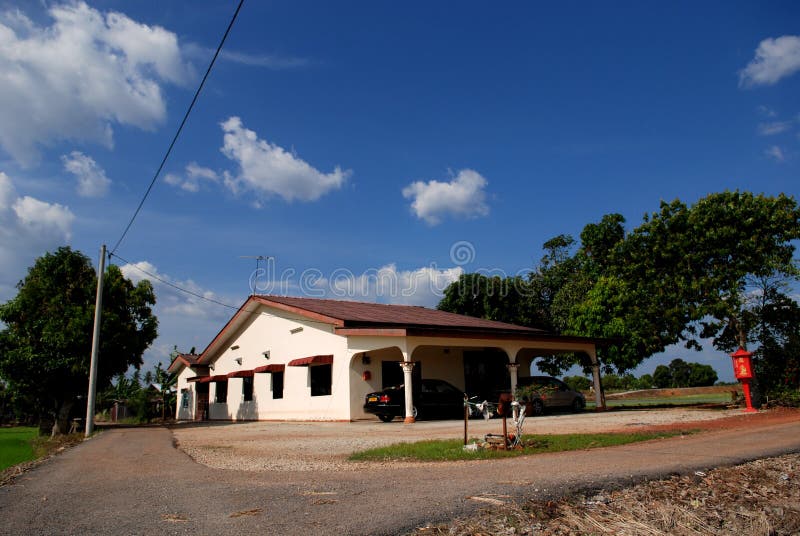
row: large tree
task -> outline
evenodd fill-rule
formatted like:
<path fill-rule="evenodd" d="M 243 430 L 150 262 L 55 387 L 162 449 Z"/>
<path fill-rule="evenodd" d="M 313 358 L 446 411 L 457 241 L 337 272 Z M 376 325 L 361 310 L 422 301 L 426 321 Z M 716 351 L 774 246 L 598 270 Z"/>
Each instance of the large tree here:
<path fill-rule="evenodd" d="M 0 306 L 0 320 L 6 324 L 0 335 L 0 375 L 7 383 L 9 389 L 40 422 L 40 430 L 45 431 L 51 423 L 53 433 L 64 432 L 75 404 L 87 391 L 93 324 L 96 281 L 95 271 L 88 257 L 68 247 L 64 247 L 38 258 L 19 285 L 17 297 Z M 155 302 L 153 288 L 147 280 L 135 285 L 123 276 L 118 267 L 110 265 L 105 275 L 98 382 L 98 390 L 108 385 L 112 377 L 142 364 L 142 354 L 157 336 L 157 320 L 150 309 Z"/>
<path fill-rule="evenodd" d="M 797 278 L 793 241 L 800 238 L 800 209 L 793 198 L 783 195 L 772 197 L 737 191 L 710 194 L 690 207 L 678 200 L 668 203 L 662 202 L 660 211 L 645 217 L 645 221 L 618 243 L 611 253 L 608 266 L 581 303 L 572 309 L 567 333 L 616 338 L 621 342 L 609 349 L 605 357 L 621 371 L 634 367 L 647 357 L 681 341 L 689 348 L 700 349 L 700 339 L 709 337 L 720 342 L 726 333 L 735 333 L 736 344 L 746 346 L 749 339 L 747 324 L 743 319 L 747 300 L 754 290 L 750 281 L 765 277 Z"/>

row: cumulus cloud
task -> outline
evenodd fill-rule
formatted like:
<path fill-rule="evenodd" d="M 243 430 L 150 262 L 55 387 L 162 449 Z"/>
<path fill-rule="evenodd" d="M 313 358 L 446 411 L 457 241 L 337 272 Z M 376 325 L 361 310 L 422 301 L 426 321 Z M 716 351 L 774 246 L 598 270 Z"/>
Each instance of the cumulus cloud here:
<path fill-rule="evenodd" d="M 24 277 L 26 270 L 36 258 L 68 242 L 70 238 L 75 217 L 68 207 L 58 204 L 51 204 L 29 196 L 19 196 L 10 178 L 4 173 L 0 171 L 0 302 L 13 296 L 13 286 Z"/>
<path fill-rule="evenodd" d="M 782 162 L 785 160 L 786 156 L 783 150 L 779 146 L 775 145 L 770 147 L 764 151 L 765 156 L 777 162 Z"/>
<path fill-rule="evenodd" d="M 785 132 L 791 128 L 793 123 L 790 121 L 774 121 L 776 122 L 760 123 L 758 126 L 758 133 L 763 136 L 769 136 L 779 134 Z"/>
<path fill-rule="evenodd" d="M 258 137 L 255 132 L 244 127 L 240 118 L 233 116 L 221 124 L 224 134 L 224 143 L 221 150 L 224 155 L 239 165 L 238 175 L 225 172 L 224 184 L 235 193 L 250 191 L 264 198 L 278 196 L 287 201 L 314 201 L 333 190 L 339 189 L 352 172 L 335 167 L 331 173 L 323 173 L 313 167 L 293 153 Z"/>
<path fill-rule="evenodd" d="M 317 278 L 308 286 L 301 277 L 301 292 L 312 297 L 328 297 L 333 298 L 407 305 L 436 306 L 441 299 L 446 288 L 464 273 L 461 267 L 439 269 L 435 266 L 423 267 L 412 270 L 398 270 L 395 264 L 391 263 L 377 269 L 368 270 L 360 274 L 356 274 L 344 269 L 334 271 L 330 276 Z"/>
<path fill-rule="evenodd" d="M 107 194 L 111 183 L 102 167 L 97 164 L 92 158 L 79 151 L 73 151 L 68 155 L 62 155 L 61 159 L 64 165 L 65 170 L 73 174 L 77 179 L 77 191 L 80 196 L 85 197 L 101 197 Z"/>
<path fill-rule="evenodd" d="M 183 60 L 176 35 L 160 27 L 141 24 L 117 12 L 103 13 L 80 2 L 52 6 L 48 12 L 53 24 L 46 27 L 37 25 L 19 10 L 0 13 L 0 108 L 4 116 L 0 126 L 0 145 L 15 159 L 26 166 L 36 160 L 40 146 L 66 139 L 100 143 L 110 148 L 113 144 L 113 125 L 120 124 L 151 130 L 165 118 L 165 104 L 160 83 L 186 84 L 192 77 L 191 69 Z"/>
<path fill-rule="evenodd" d="M 424 220 L 430 225 L 438 225 L 446 215 L 463 218 L 474 218 L 488 215 L 490 210 L 486 202 L 485 186 L 489 183 L 485 178 L 475 171 L 463 168 L 451 182 L 443 182 L 432 180 L 427 182 L 419 181 L 414 182 L 403 189 L 402 193 L 405 199 L 413 199 L 411 207 L 416 216 Z"/>
<path fill-rule="evenodd" d="M 205 181 L 210 182 L 219 182 L 219 174 L 215 171 L 209 168 L 201 166 L 194 162 L 192 162 L 186 166 L 184 175 L 168 174 L 165 177 L 165 182 L 169 184 L 180 188 L 188 192 L 197 193 L 200 189 L 201 183 Z"/>
<path fill-rule="evenodd" d="M 237 307 L 243 303 L 245 296 L 225 296 L 203 287 L 190 279 L 180 279 L 163 272 L 150 261 L 143 260 L 119 266 L 123 275 L 136 283 L 143 280 L 149 280 L 153 285 L 157 299 L 154 311 L 159 321 L 159 337 L 144 355 L 145 369 L 149 368 L 159 361 L 167 363 L 174 344 L 182 351 L 187 352 L 194 346 L 199 353 L 236 311 L 206 300 L 212 300 Z M 189 290 L 196 295 L 188 294 L 177 290 L 169 284 Z M 202 296 L 205 300 L 194 295 Z"/>
<path fill-rule="evenodd" d="M 229 299 L 210 290 L 205 289 L 190 279 L 181 280 L 160 272 L 156 266 L 148 261 L 140 261 L 135 263 L 130 263 L 120 266 L 123 275 L 135 283 L 144 280 L 148 280 L 152 283 L 157 294 L 157 306 L 162 314 L 187 316 L 195 318 L 210 319 L 227 319 L 233 311 L 211 300 L 236 307 L 240 304 L 238 299 L 225 301 Z M 188 290 L 193 294 L 181 292 L 169 284 Z"/>
<path fill-rule="evenodd" d="M 800 70 L 800 36 L 785 35 L 780 37 L 763 39 L 755 51 L 755 56 L 744 69 L 739 72 L 740 78 L 739 83 L 740 87 L 751 87 L 763 85 L 773 85 L 783 78 L 791 75 Z"/>

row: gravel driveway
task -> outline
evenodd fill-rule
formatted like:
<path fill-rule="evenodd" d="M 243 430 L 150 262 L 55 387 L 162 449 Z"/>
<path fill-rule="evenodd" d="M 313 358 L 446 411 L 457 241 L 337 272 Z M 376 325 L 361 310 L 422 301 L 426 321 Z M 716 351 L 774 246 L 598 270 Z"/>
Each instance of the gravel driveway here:
<path fill-rule="evenodd" d="M 193 534 L 329 534 L 333 535 L 400 534 L 421 525 L 446 521 L 492 503 L 557 496 L 572 490 L 620 485 L 664 475 L 739 463 L 750 459 L 800 451 L 800 415 L 796 411 L 778 420 L 732 417 L 739 425 L 704 433 L 609 448 L 549 454 L 500 460 L 407 465 L 375 464 L 360 471 L 249 471 L 217 469 L 198 464 L 174 446 L 172 431 L 158 427 L 109 430 L 26 473 L 12 485 L 0 488 L 0 534 Z M 262 457 L 278 457 L 270 450 L 271 436 L 262 432 L 286 426 L 293 430 L 331 429 L 328 438 L 335 438 L 337 429 L 369 430 L 378 425 L 400 437 L 430 427 L 453 426 L 457 423 L 421 423 L 414 425 L 366 423 L 289 424 L 267 423 L 213 426 L 178 432 L 236 437 L 240 430 L 260 431 L 251 437 Z M 296 433 L 295 443 L 304 442 Z"/>
<path fill-rule="evenodd" d="M 346 458 L 355 451 L 402 442 L 410 442 L 428 439 L 463 438 L 463 421 L 422 421 L 407 426 L 399 420 L 384 424 L 376 419 L 349 423 L 337 422 L 271 422 L 225 423 L 177 426 L 172 429 L 180 448 L 198 462 L 213 468 L 253 471 L 292 471 L 341 470 L 362 471 L 365 464 L 346 462 Z M 666 425 L 673 425 L 691 427 L 692 423 L 736 417 L 742 414 L 741 410 L 674 408 L 670 409 L 613 411 L 602 413 L 558 414 L 526 419 L 524 426 L 525 433 L 550 434 L 628 431 Z M 488 433 L 502 433 L 502 422 L 498 419 L 471 419 L 468 424 L 469 437 L 482 437 Z"/>

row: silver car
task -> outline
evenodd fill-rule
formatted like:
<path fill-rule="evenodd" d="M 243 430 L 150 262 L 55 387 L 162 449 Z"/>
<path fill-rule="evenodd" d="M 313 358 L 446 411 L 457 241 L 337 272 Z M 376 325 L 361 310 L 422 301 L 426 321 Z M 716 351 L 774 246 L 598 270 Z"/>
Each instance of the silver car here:
<path fill-rule="evenodd" d="M 584 394 L 573 390 L 562 381 L 548 376 L 532 376 L 518 378 L 516 398 L 526 405 L 526 414 L 532 416 L 541 415 L 547 409 L 566 409 L 578 412 L 582 411 L 586 404 Z"/>

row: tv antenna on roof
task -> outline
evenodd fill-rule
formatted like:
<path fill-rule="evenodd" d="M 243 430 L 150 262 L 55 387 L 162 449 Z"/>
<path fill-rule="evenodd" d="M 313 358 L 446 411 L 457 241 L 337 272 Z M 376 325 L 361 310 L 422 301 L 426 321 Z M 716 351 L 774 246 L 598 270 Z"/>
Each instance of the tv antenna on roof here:
<path fill-rule="evenodd" d="M 255 259 L 256 265 L 255 271 L 251 275 L 249 281 L 251 291 L 251 295 L 255 295 L 258 284 L 259 275 L 262 271 L 260 265 L 263 260 L 264 264 L 263 273 L 265 277 L 265 283 L 268 283 L 267 274 L 267 262 L 275 258 L 271 256 L 257 255 L 255 256 L 239 256 L 239 258 L 248 259 Z"/>

